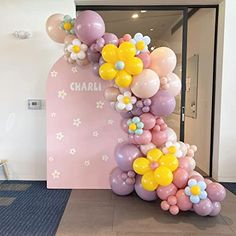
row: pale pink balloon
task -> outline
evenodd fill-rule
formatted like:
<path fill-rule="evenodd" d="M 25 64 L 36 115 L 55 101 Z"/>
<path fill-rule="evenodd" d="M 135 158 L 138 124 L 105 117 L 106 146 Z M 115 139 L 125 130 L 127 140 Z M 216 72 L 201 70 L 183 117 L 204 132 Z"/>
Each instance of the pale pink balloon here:
<path fill-rule="evenodd" d="M 49 37 L 54 41 L 58 43 L 64 43 L 64 40 L 67 35 L 67 34 L 60 26 L 61 22 L 63 21 L 64 15 L 62 14 L 53 14 L 47 19 L 46 24 L 46 30 Z"/>
<path fill-rule="evenodd" d="M 200 173 L 196 171 L 192 171 L 189 177 L 191 178 L 193 176 L 199 176 L 203 178 L 201 174 Z"/>
<path fill-rule="evenodd" d="M 169 196 L 167 200 L 168 204 L 172 206 L 177 204 L 177 200 L 176 196 Z"/>
<path fill-rule="evenodd" d="M 122 119 L 121 122 L 121 127 L 123 131 L 128 132 L 129 127 L 128 127 L 127 123 L 128 119 Z"/>
<path fill-rule="evenodd" d="M 168 197 L 171 196 L 175 195 L 177 191 L 177 187 L 172 183 L 170 185 L 166 186 L 158 186 L 157 190 L 156 191 L 158 197 L 162 200 L 167 200 Z"/>
<path fill-rule="evenodd" d="M 185 169 L 189 174 L 191 171 L 191 167 L 189 162 L 187 158 L 186 157 L 183 157 L 178 159 L 179 161 L 179 167 Z"/>
<path fill-rule="evenodd" d="M 196 163 L 194 159 L 192 158 L 194 157 L 190 157 L 186 156 L 186 161 L 187 159 L 190 165 L 191 170 L 194 170 L 196 166 Z"/>
<path fill-rule="evenodd" d="M 204 180 L 203 176 L 195 175 L 194 175 L 189 178 L 194 179 L 197 181 L 204 181 Z"/>
<path fill-rule="evenodd" d="M 191 209 L 193 204 L 191 202 L 188 196 L 185 195 L 184 189 L 180 189 L 176 194 L 177 200 L 177 206 L 178 206 L 180 210 L 185 211 L 187 211 Z"/>
<path fill-rule="evenodd" d="M 164 47 L 160 47 L 156 49 L 150 54 L 151 59 L 151 63 L 149 67 L 149 68 L 154 70 L 160 77 L 166 76 L 174 70 L 177 62 L 177 59 L 175 53 L 170 48 Z"/>
<path fill-rule="evenodd" d="M 221 203 L 219 202 L 213 202 L 212 204 L 213 208 L 209 215 L 211 216 L 215 216 L 219 215 L 219 214 L 221 210 Z"/>
<path fill-rule="evenodd" d="M 166 131 L 167 135 L 167 141 L 169 141 L 173 142 L 173 143 L 177 141 L 177 136 L 175 132 L 172 128 L 168 127 L 167 127 Z"/>
<path fill-rule="evenodd" d="M 169 85 L 167 89 L 166 89 L 169 93 L 170 94 L 173 96 L 178 96 L 176 95 L 180 94 L 181 88 L 181 81 L 179 77 L 175 74 L 173 73 L 171 73 L 167 75 L 168 85 Z"/>
<path fill-rule="evenodd" d="M 156 146 L 152 143 L 151 143 L 144 145 L 140 145 L 140 149 L 143 154 L 146 155 L 148 151 L 154 148 L 156 148 Z"/>
<path fill-rule="evenodd" d="M 156 132 L 158 131 L 152 131 L 152 143 L 154 143 L 157 147 L 161 147 L 166 143 L 167 139 L 167 135 L 166 131 L 162 131 Z"/>
<path fill-rule="evenodd" d="M 186 156 L 188 150 L 187 149 L 187 145 L 184 143 L 180 141 L 178 142 L 180 145 L 180 149 L 183 155 L 182 154 L 183 157 Z"/>
<path fill-rule="evenodd" d="M 139 97 L 140 98 L 149 98 L 155 95 L 159 89 L 160 85 L 160 81 L 158 75 L 152 70 L 148 69 L 144 69 L 139 75 L 133 77 L 133 81 L 131 85 L 131 90 L 135 96 Z"/>
<path fill-rule="evenodd" d="M 76 40 L 76 36 L 74 35 L 70 35 L 72 34 L 68 35 L 64 38 L 64 44 L 67 45 L 71 43 L 75 38 Z"/>
<path fill-rule="evenodd" d="M 166 202 L 168 201 L 162 201 L 160 207 L 161 205 L 161 209 L 165 211 L 168 211 L 170 207 L 170 205 Z"/>
<path fill-rule="evenodd" d="M 177 186 L 175 187 L 182 188 L 186 187 L 188 180 L 189 175 L 187 171 L 184 169 L 179 167 L 173 174 L 173 183 Z"/>
<path fill-rule="evenodd" d="M 139 58 L 142 60 L 144 69 L 147 69 L 149 67 L 151 62 L 150 53 L 146 52 L 147 53 L 142 53 L 137 56 Z"/>
<path fill-rule="evenodd" d="M 209 179 L 205 178 L 204 179 L 204 180 L 207 185 L 213 182 Z"/>
<path fill-rule="evenodd" d="M 155 125 L 156 124 L 156 120 L 154 116 L 150 113 L 145 113 L 141 115 L 140 118 L 141 120 L 144 124 L 144 129 L 148 130 L 152 129 Z"/>
<path fill-rule="evenodd" d="M 150 143 L 152 139 L 152 135 L 150 131 L 148 130 L 144 130 L 142 134 L 140 135 L 134 135 L 134 140 L 137 144 L 142 145 L 148 144 Z"/>
<path fill-rule="evenodd" d="M 220 202 L 224 200 L 226 196 L 226 192 L 225 188 L 220 184 L 215 182 L 213 183 L 209 183 L 211 184 L 207 185 L 206 192 L 207 190 L 208 198 L 213 202 Z"/>
<path fill-rule="evenodd" d="M 177 215 L 179 212 L 179 207 L 175 205 L 174 206 L 170 206 L 169 211 L 172 215 Z"/>

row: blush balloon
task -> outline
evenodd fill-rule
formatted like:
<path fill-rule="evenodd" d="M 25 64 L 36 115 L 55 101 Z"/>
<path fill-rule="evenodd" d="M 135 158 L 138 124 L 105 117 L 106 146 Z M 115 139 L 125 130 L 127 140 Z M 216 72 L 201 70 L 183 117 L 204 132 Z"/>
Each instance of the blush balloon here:
<path fill-rule="evenodd" d="M 173 182 L 176 186 L 176 187 L 180 188 L 184 188 L 187 184 L 189 175 L 187 171 L 186 170 L 182 168 L 178 168 L 173 174 Z"/>
<path fill-rule="evenodd" d="M 137 144 L 142 145 L 148 144 L 150 143 L 152 139 L 152 135 L 150 131 L 148 130 L 144 130 L 142 134 L 140 135 L 134 135 L 134 139 Z"/>
<path fill-rule="evenodd" d="M 179 207 L 175 205 L 174 206 L 170 206 L 170 209 L 169 210 L 172 215 L 177 215 L 179 212 Z"/>
<path fill-rule="evenodd" d="M 180 210 L 185 211 L 187 211 L 191 209 L 193 204 L 191 202 L 188 196 L 185 195 L 184 189 L 180 189 L 176 194 L 177 200 L 177 206 L 178 206 Z"/>
<path fill-rule="evenodd" d="M 189 173 L 191 172 L 191 167 L 189 161 L 185 158 L 187 157 L 183 157 L 178 159 L 179 161 L 179 167 L 185 170 Z"/>
<path fill-rule="evenodd" d="M 167 139 L 167 135 L 166 131 L 162 131 L 156 132 L 158 131 L 152 131 L 152 143 L 154 143 L 157 147 L 161 147 L 166 143 Z"/>
<path fill-rule="evenodd" d="M 147 53 L 142 53 L 137 56 L 139 58 L 142 60 L 144 69 L 146 69 L 150 66 L 151 60 L 150 55 L 147 51 Z"/>
<path fill-rule="evenodd" d="M 141 120 L 144 124 L 144 129 L 148 130 L 152 129 L 155 125 L 156 124 L 156 120 L 154 116 L 150 113 L 145 113 L 141 115 L 140 118 Z"/>
<path fill-rule="evenodd" d="M 177 187 L 172 183 L 170 185 L 166 186 L 158 186 L 157 190 L 156 191 L 158 197 L 162 200 L 167 200 L 168 197 L 171 196 L 175 195 L 177 191 Z"/>

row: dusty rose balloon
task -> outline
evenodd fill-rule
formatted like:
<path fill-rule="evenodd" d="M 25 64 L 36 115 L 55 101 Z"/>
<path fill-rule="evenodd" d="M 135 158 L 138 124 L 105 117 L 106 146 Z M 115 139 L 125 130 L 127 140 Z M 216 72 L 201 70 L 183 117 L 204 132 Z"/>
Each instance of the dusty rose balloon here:
<path fill-rule="evenodd" d="M 101 55 L 99 52 L 94 52 L 89 48 L 87 51 L 87 57 L 89 61 L 89 62 L 94 63 L 98 63 Z"/>
<path fill-rule="evenodd" d="M 166 116 L 170 114 L 174 111 L 176 103 L 175 98 L 171 95 L 165 90 L 160 90 L 150 99 L 152 100 L 151 109 L 151 113 L 156 116 L 160 117 L 162 116 Z"/>
<path fill-rule="evenodd" d="M 133 81 L 131 85 L 131 90 L 135 96 L 139 97 L 140 98 L 149 98 L 155 95 L 159 89 L 160 85 L 160 81 L 158 75 L 153 71 L 149 69 L 145 69 L 138 75 L 133 77 Z"/>
<path fill-rule="evenodd" d="M 172 128 L 167 127 L 166 129 L 167 137 L 167 141 L 173 142 L 173 143 L 177 141 L 177 136 L 175 132 Z"/>
<path fill-rule="evenodd" d="M 201 176 L 197 175 L 193 175 L 192 177 L 191 175 L 191 179 L 195 179 L 197 181 L 204 181 L 204 178 Z"/>
<path fill-rule="evenodd" d="M 215 216 L 219 215 L 219 214 L 221 210 L 221 203 L 219 202 L 213 202 L 212 204 L 213 208 L 210 214 L 209 215 L 211 216 Z"/>
<path fill-rule="evenodd" d="M 146 52 L 147 53 L 142 53 L 137 56 L 139 58 L 142 60 L 144 69 L 150 68 L 149 67 L 151 62 L 150 53 Z"/>
<path fill-rule="evenodd" d="M 137 144 L 142 145 L 148 144 L 150 143 L 152 139 L 152 135 L 150 131 L 148 130 L 144 130 L 142 134 L 140 135 L 134 135 L 134 139 Z"/>
<path fill-rule="evenodd" d="M 105 44 L 113 44 L 117 46 L 119 42 L 119 40 L 117 36 L 115 34 L 111 33 L 105 33 L 103 37 L 104 41 L 105 39 Z"/>
<path fill-rule="evenodd" d="M 157 132 L 158 131 L 152 131 L 152 143 L 154 143 L 157 147 L 161 147 L 166 143 L 167 139 L 167 135 L 165 131 L 161 131 Z"/>
<path fill-rule="evenodd" d="M 84 43 L 88 45 L 90 45 L 98 39 L 102 37 L 104 35 L 105 31 L 105 26 L 104 22 L 102 18 L 99 14 L 94 11 L 88 10 L 80 12 L 75 21 L 74 28 L 76 36 Z"/>
<path fill-rule="evenodd" d="M 186 187 L 188 180 L 189 175 L 187 171 L 184 169 L 179 167 L 173 174 L 173 183 L 177 186 L 175 187 L 182 188 Z"/>
<path fill-rule="evenodd" d="M 133 115 L 134 116 L 141 116 L 143 113 L 142 109 L 138 107 L 135 105 L 134 106 L 131 112 Z"/>
<path fill-rule="evenodd" d="M 152 129 L 155 125 L 156 124 L 156 120 L 154 116 L 150 113 L 145 113 L 141 115 L 140 118 L 141 120 L 144 124 L 144 129 L 148 130 Z"/>
<path fill-rule="evenodd" d="M 226 196 L 226 192 L 225 188 L 220 184 L 215 182 L 213 183 L 209 183 L 211 184 L 207 185 L 206 192 L 207 190 L 208 198 L 213 202 L 220 202 L 224 200 Z"/>
<path fill-rule="evenodd" d="M 146 201 L 155 201 L 157 198 L 156 192 L 154 191 L 148 191 L 144 189 L 143 188 L 141 182 L 141 180 L 142 176 L 138 175 L 136 178 L 135 186 L 135 190 L 138 196 L 142 199 Z"/>
<path fill-rule="evenodd" d="M 187 211 L 191 209 L 193 204 L 191 202 L 188 196 L 185 195 L 184 189 L 180 189 L 176 194 L 177 200 L 177 206 L 178 206 L 180 210 L 185 211 Z"/>
<path fill-rule="evenodd" d="M 178 159 L 179 161 L 179 167 L 185 170 L 189 173 L 191 172 L 191 167 L 189 161 L 185 158 L 187 157 L 183 157 Z"/>
<path fill-rule="evenodd" d="M 122 119 L 121 122 L 121 126 L 122 130 L 126 132 L 127 133 L 129 128 L 127 124 L 128 119 Z"/>
<path fill-rule="evenodd" d="M 62 29 L 61 29 L 60 25 L 63 20 L 64 16 L 63 14 L 53 14 L 47 19 L 46 24 L 46 30 L 49 37 L 54 41 L 58 43 L 64 43 L 64 40 L 67 35 L 67 33 Z"/>
<path fill-rule="evenodd" d="M 177 200 L 176 196 L 169 196 L 167 200 L 167 201 L 171 206 L 172 204 L 172 206 L 177 204 Z"/>
<path fill-rule="evenodd" d="M 140 145 L 140 149 L 143 154 L 146 155 L 148 151 L 154 148 L 156 148 L 156 145 L 152 143 L 151 143 L 144 145 Z"/>
<path fill-rule="evenodd" d="M 120 168 L 116 167 L 115 170 L 114 168 L 110 174 L 110 179 L 109 177 L 110 183 L 110 185 L 113 192 L 119 195 L 127 195 L 133 192 L 134 188 L 134 184 L 127 184 L 125 180 L 123 180 L 122 176 L 123 172 Z"/>
<path fill-rule="evenodd" d="M 165 200 L 170 196 L 171 196 L 175 195 L 177 191 L 177 187 L 172 183 L 170 185 L 166 186 L 158 186 L 157 190 L 156 191 L 157 195 L 161 200 Z"/>
<path fill-rule="evenodd" d="M 170 48 L 164 47 L 160 47 L 156 49 L 150 54 L 151 59 L 151 63 L 149 67 L 155 71 L 160 77 L 166 76 L 174 70 L 177 62 L 177 59 L 175 53 Z"/>
<path fill-rule="evenodd" d="M 170 209 L 169 210 L 172 215 L 177 215 L 179 212 L 179 207 L 175 205 L 174 206 L 170 206 Z"/>
<path fill-rule="evenodd" d="M 123 144 L 118 145 L 115 150 L 115 159 L 118 166 L 121 170 L 126 171 L 133 170 L 133 161 L 138 157 L 142 156 L 142 155 L 139 149 L 133 144 L 125 143 L 121 143 Z"/>
<path fill-rule="evenodd" d="M 75 38 L 76 40 L 76 36 L 74 35 L 70 35 L 72 34 L 68 35 L 64 38 L 64 43 L 65 45 L 70 44 Z"/>
<path fill-rule="evenodd" d="M 115 102 L 117 101 L 117 97 L 120 93 L 119 89 L 115 87 L 109 87 L 105 89 L 104 93 L 104 97 L 106 100 L 107 101 L 111 102 Z"/>
<path fill-rule="evenodd" d="M 166 76 L 168 80 L 168 85 L 169 85 L 167 89 L 165 90 L 170 94 L 175 97 L 176 96 L 179 94 L 180 94 L 181 90 L 181 81 L 179 77 L 175 74 L 173 73 L 171 73 Z"/>
<path fill-rule="evenodd" d="M 203 200 L 202 200 L 197 204 L 193 204 L 193 208 L 196 213 L 201 216 L 205 216 L 209 215 L 212 211 L 213 209 L 213 205 L 211 201 L 207 198 Z"/>

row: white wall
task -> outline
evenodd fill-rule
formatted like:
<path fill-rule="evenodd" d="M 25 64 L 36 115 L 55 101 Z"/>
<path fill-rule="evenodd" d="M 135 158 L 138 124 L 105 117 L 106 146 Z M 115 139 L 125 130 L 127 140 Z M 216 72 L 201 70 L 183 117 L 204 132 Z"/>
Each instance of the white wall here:
<path fill-rule="evenodd" d="M 46 179 L 46 122 L 45 110 L 41 110 L 37 111 L 27 110 L 27 98 L 34 98 L 45 99 L 45 95 L 46 81 L 49 69 L 53 64 L 63 53 L 63 46 L 56 43 L 50 40 L 45 31 L 45 22 L 48 16 L 54 13 L 62 13 L 74 15 L 75 11 L 73 0 L 29 0 L 1 0 L 0 7 L 0 13 L 1 17 L 0 26 L 0 69 L 1 73 L 0 86 L 0 106 L 1 110 L 0 114 L 0 159 L 8 159 L 11 179 Z M 21 30 L 23 29 L 30 30 L 33 34 L 33 38 L 26 40 L 21 40 L 14 38 L 11 34 L 16 30 Z M 1 168 L 0 170 L 0 179 L 3 178 Z"/>

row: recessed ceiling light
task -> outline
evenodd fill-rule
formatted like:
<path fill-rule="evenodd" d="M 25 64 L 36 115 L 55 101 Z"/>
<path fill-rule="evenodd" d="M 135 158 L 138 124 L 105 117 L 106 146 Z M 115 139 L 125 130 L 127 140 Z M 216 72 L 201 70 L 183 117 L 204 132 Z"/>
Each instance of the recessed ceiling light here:
<path fill-rule="evenodd" d="M 132 15 L 132 18 L 135 19 L 139 17 L 140 16 L 136 13 Z"/>
<path fill-rule="evenodd" d="M 151 51 L 153 51 L 155 48 L 156 47 L 151 47 Z"/>
<path fill-rule="evenodd" d="M 141 10 L 141 14 L 142 13 L 148 12 L 145 10 Z"/>
<path fill-rule="evenodd" d="M 154 29 L 152 28 L 150 28 L 150 31 L 154 31 Z"/>

